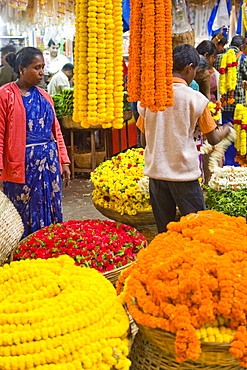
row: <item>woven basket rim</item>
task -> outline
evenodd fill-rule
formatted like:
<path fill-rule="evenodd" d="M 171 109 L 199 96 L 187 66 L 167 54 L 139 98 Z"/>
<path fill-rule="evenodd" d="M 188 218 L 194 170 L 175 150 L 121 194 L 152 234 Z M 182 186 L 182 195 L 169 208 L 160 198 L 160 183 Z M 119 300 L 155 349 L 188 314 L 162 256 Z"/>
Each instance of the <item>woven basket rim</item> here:
<path fill-rule="evenodd" d="M 108 271 L 106 271 L 102 273 L 104 276 L 109 275 L 114 272 L 116 272 L 116 273 L 124 269 L 129 267 L 134 263 L 137 261 L 133 261 L 129 263 L 118 268 Z"/>
<path fill-rule="evenodd" d="M 153 328 L 137 323 L 136 324 L 141 331 L 143 327 L 146 330 L 152 331 L 156 331 L 160 333 L 165 339 L 165 337 L 170 338 L 175 340 L 176 335 L 175 334 L 175 333 L 165 331 L 159 328 Z M 229 349 L 230 347 L 230 343 L 226 343 L 210 342 L 205 342 L 201 341 L 201 345 L 207 347 L 214 347 L 216 346 L 223 349 Z"/>
<path fill-rule="evenodd" d="M 98 208 L 104 210 L 117 214 L 121 216 L 136 217 L 138 217 L 140 215 L 149 215 L 153 214 L 152 210 L 150 211 L 146 211 L 136 212 L 138 213 L 134 215 L 130 215 L 126 213 L 125 212 L 122 216 L 121 213 L 113 209 L 109 208 L 105 208 L 99 205 L 93 201 L 92 201 L 94 206 L 97 210 Z"/>

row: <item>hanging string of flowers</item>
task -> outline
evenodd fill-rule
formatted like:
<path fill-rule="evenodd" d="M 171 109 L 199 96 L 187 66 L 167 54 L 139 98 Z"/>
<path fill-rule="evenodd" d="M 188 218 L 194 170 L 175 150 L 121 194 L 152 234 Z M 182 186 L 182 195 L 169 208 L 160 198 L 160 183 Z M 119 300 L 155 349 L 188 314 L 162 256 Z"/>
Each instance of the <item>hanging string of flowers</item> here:
<path fill-rule="evenodd" d="M 246 0 L 245 0 L 242 5 L 242 30 L 244 27 L 245 32 L 247 29 L 247 4 Z M 242 33 L 244 34 L 243 31 Z"/>
<path fill-rule="evenodd" d="M 132 0 L 130 6 L 131 6 L 130 21 L 130 40 L 129 57 L 128 80 L 128 89 L 129 101 L 140 101 L 142 107 L 147 107 L 153 112 L 165 109 L 173 105 L 172 74 L 172 27 L 171 4 L 171 0 L 160 0 L 156 1 L 152 0 Z"/>
<path fill-rule="evenodd" d="M 234 91 L 236 87 L 237 81 L 237 70 L 238 62 L 237 62 L 235 53 L 233 49 L 229 49 L 222 57 L 220 67 L 218 71 L 219 71 L 220 75 L 220 84 L 219 88 L 221 96 L 221 102 L 223 107 L 227 104 L 232 104 L 235 102 L 234 95 Z M 226 95 L 229 90 L 230 94 L 230 95 L 227 101 L 226 100 Z"/>
<path fill-rule="evenodd" d="M 209 156 L 209 161 L 208 165 L 210 172 L 214 172 L 219 166 L 220 163 L 224 157 L 224 153 L 231 143 L 235 141 L 236 137 L 236 131 L 232 128 L 230 128 L 230 131 L 228 135 L 217 144 L 214 146 L 208 143 L 206 139 L 200 149 L 200 153 L 203 154 L 207 154 L 211 153 L 210 158 Z"/>
<path fill-rule="evenodd" d="M 245 107 L 241 104 L 237 104 L 234 113 L 234 119 L 233 124 L 234 122 L 234 128 L 237 134 L 235 142 L 235 147 L 241 156 L 245 156 L 247 153 L 247 108 Z"/>
<path fill-rule="evenodd" d="M 218 101 L 215 102 L 217 103 L 210 102 L 209 101 L 208 106 L 210 110 L 212 117 L 213 118 L 215 122 L 219 121 L 221 116 L 222 110 L 221 103 Z"/>
<path fill-rule="evenodd" d="M 81 122 L 82 127 L 87 128 L 91 126 L 101 125 L 105 128 L 111 127 L 118 128 L 123 128 L 123 93 L 122 78 L 123 74 L 122 67 L 122 15 L 121 2 L 118 0 L 88 0 L 88 2 L 83 0 L 76 2 L 76 26 L 75 55 L 74 62 L 75 66 L 74 107 L 73 120 L 76 122 Z"/>

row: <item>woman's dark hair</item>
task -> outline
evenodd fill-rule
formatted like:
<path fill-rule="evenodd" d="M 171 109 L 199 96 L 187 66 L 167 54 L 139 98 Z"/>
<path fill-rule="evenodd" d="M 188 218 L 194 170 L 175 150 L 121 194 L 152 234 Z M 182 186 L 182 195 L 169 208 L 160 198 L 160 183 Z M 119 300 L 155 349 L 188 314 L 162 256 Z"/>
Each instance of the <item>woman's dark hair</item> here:
<path fill-rule="evenodd" d="M 237 35 L 233 37 L 231 41 L 231 46 L 240 47 L 240 46 L 245 44 L 245 38 L 239 35 Z"/>
<path fill-rule="evenodd" d="M 199 64 L 200 59 L 199 56 L 198 52 L 196 50 L 192 45 L 188 44 L 183 44 L 176 46 L 173 50 L 173 71 L 182 71 L 186 66 L 191 64 L 195 69 Z"/>
<path fill-rule="evenodd" d="M 16 51 L 16 49 L 14 45 L 7 45 L 3 47 L 2 46 L 1 50 L 0 50 L 3 55 L 7 55 L 8 53 L 13 52 L 15 53 Z"/>
<path fill-rule="evenodd" d="M 8 53 L 6 57 L 6 60 L 8 64 L 12 67 L 14 71 L 17 75 L 19 78 L 20 74 L 19 67 L 21 66 L 27 68 L 32 62 L 35 56 L 40 55 L 44 56 L 43 55 L 42 51 L 36 48 L 32 47 L 24 47 L 16 53 Z"/>
<path fill-rule="evenodd" d="M 48 43 L 48 47 L 50 47 L 52 45 L 59 45 L 60 47 L 60 43 L 55 43 L 51 38 Z"/>
<path fill-rule="evenodd" d="M 215 44 L 208 40 L 205 40 L 201 42 L 196 48 L 199 54 L 204 55 L 207 53 L 209 57 L 210 56 L 216 54 L 216 48 Z"/>
<path fill-rule="evenodd" d="M 208 69 L 208 61 L 206 57 L 200 54 L 200 56 L 199 54 L 200 60 L 198 68 L 198 72 L 200 71 L 204 71 Z"/>

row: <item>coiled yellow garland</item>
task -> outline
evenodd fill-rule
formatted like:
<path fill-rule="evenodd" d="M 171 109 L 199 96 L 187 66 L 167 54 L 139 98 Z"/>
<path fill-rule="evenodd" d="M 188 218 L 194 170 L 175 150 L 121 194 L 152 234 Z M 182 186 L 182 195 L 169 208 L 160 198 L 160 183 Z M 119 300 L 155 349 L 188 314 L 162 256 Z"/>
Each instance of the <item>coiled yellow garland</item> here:
<path fill-rule="evenodd" d="M 94 269 L 78 267 L 74 265 L 74 260 L 66 255 L 46 260 L 42 259 L 13 262 L 0 267 L 0 368 L 8 370 L 42 369 L 72 369 L 110 370 L 114 365 L 116 369 L 129 370 L 130 362 L 126 357 L 128 353 L 128 341 L 125 336 L 129 326 L 129 320 L 116 295 L 115 290 L 110 282 Z"/>

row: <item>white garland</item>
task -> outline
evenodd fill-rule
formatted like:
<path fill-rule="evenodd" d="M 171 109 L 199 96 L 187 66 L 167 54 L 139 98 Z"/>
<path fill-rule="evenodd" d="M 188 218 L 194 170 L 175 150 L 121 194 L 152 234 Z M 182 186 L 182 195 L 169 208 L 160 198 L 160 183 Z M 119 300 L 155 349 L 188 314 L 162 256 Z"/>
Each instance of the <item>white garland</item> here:
<path fill-rule="evenodd" d="M 229 145 L 235 140 L 236 136 L 236 131 L 232 128 L 230 126 L 230 131 L 228 135 L 217 144 L 217 145 L 213 146 L 211 144 L 210 145 L 206 139 L 200 149 L 200 153 L 203 154 L 208 154 L 212 152 L 209 159 L 209 168 L 210 172 L 214 172 L 215 168 L 219 168 L 219 164 L 222 159 L 223 159 L 224 155 L 225 152 Z"/>
<path fill-rule="evenodd" d="M 225 167 L 220 168 L 220 167 L 214 169 L 214 171 L 208 184 L 210 187 L 218 191 L 219 190 L 236 190 L 247 189 L 247 168 L 245 167 L 223 166 Z"/>
<path fill-rule="evenodd" d="M 149 196 L 149 177 L 146 176 L 142 178 L 138 181 L 139 188 L 142 193 L 143 191 L 146 196 Z"/>

